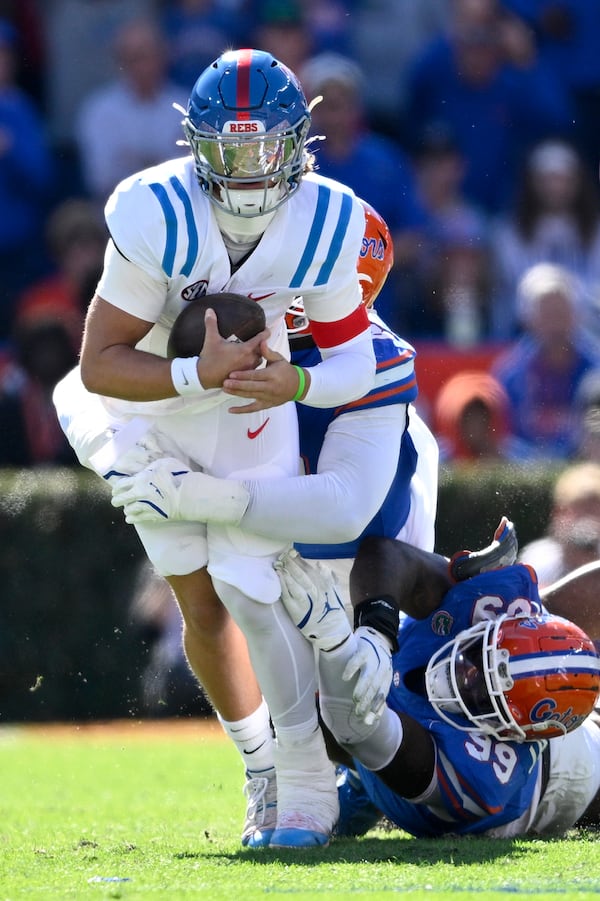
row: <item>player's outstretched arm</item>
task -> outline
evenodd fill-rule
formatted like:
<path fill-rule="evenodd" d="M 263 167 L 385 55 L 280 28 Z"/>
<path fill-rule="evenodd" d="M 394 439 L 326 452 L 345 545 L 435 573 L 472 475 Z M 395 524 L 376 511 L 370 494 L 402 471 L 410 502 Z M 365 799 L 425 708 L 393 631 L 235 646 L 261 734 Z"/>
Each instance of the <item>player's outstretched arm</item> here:
<path fill-rule="evenodd" d="M 438 608 L 445 594 L 454 584 L 448 572 L 448 561 L 446 557 L 419 549 L 399 540 L 375 537 L 368 537 L 362 541 L 355 559 L 350 576 L 350 591 L 353 605 L 355 609 L 369 601 L 386 598 L 398 609 L 417 619 L 423 619 Z"/>
<path fill-rule="evenodd" d="M 208 520 L 207 511 L 211 510 L 210 521 L 224 524 L 236 524 L 241 520 L 249 500 L 249 495 L 240 482 L 217 479 L 209 475 L 190 471 L 185 463 L 175 458 L 161 458 L 132 476 L 121 478 L 113 488 L 111 503 L 116 507 L 123 507 L 126 522 L 133 524 L 156 522 L 167 520 L 204 522 Z"/>

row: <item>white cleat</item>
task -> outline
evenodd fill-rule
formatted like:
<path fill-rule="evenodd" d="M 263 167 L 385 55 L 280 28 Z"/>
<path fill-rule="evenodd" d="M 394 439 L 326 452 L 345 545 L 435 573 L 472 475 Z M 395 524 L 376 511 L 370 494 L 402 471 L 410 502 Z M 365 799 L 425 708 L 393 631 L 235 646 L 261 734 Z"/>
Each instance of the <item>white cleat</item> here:
<path fill-rule="evenodd" d="M 275 828 L 277 819 L 277 783 L 275 769 L 267 771 L 267 776 L 248 777 L 244 787 L 244 793 L 247 799 L 246 817 L 241 841 L 244 847 L 255 848 L 268 847 Z"/>
<path fill-rule="evenodd" d="M 269 848 L 289 848 L 324 847 L 328 845 L 339 815 L 339 803 L 337 790 L 335 768 L 326 755 L 322 734 L 319 729 L 312 740 L 305 743 L 301 749 L 284 750 L 276 745 L 276 765 L 278 776 L 278 813 L 276 827 L 272 834 Z"/>

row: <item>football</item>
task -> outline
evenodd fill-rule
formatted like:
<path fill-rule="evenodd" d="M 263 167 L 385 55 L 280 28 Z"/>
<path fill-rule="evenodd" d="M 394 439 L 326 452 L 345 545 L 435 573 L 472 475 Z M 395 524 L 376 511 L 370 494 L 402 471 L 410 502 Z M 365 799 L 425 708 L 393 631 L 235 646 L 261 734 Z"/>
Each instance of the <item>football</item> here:
<path fill-rule="evenodd" d="M 219 332 L 224 339 L 245 341 L 253 337 L 265 328 L 266 323 L 264 311 L 260 304 L 244 295 L 228 292 L 202 296 L 192 301 L 180 312 L 173 325 L 168 341 L 167 353 L 169 358 L 195 356 L 200 354 L 205 338 L 204 318 L 207 309 L 211 308 L 215 310 Z"/>

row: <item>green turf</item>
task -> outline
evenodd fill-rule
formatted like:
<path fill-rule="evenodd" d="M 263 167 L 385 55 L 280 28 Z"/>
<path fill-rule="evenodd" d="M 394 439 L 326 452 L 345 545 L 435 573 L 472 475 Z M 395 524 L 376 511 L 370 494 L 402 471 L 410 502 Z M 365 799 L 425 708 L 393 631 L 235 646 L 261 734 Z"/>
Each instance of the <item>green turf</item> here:
<path fill-rule="evenodd" d="M 164 899 L 168 901 L 197 898 L 249 901 L 256 899 L 380 899 L 406 892 L 411 899 L 439 898 L 470 899 L 478 892 L 485 898 L 597 898 L 600 893 L 600 834 L 574 832 L 561 841 L 461 839 L 415 840 L 399 832 L 373 831 L 361 840 L 337 840 L 327 849 L 298 853 L 242 850 L 238 842 L 244 804 L 241 792 L 241 765 L 232 746 L 211 736 L 191 740 L 119 737 L 83 730 L 60 737 L 7 728 L 0 730 L 0 901 L 23 899 Z"/>

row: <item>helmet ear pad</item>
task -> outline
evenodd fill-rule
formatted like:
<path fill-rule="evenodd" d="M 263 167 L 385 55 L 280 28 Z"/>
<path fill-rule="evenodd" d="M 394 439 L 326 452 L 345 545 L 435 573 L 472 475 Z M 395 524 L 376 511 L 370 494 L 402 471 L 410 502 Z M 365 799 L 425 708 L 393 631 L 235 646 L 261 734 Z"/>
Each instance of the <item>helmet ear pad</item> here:
<path fill-rule="evenodd" d="M 193 88 L 183 123 L 184 132 L 195 160 L 199 183 L 213 203 L 233 215 L 250 218 L 273 211 L 298 187 L 308 160 L 305 144 L 311 119 L 307 101 L 296 76 L 270 54 L 263 51 L 247 49 L 226 52 L 202 73 Z M 250 190 L 262 191 L 258 203 L 240 204 L 238 195 L 246 184 Z"/>

